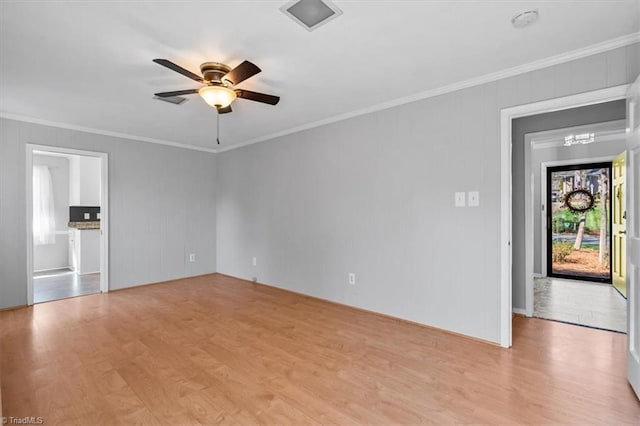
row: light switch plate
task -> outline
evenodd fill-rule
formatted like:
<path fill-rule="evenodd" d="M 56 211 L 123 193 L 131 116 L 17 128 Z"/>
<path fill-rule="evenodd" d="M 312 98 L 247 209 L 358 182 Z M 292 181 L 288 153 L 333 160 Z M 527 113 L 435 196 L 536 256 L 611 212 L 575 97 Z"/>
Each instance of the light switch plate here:
<path fill-rule="evenodd" d="M 468 203 L 469 207 L 478 207 L 479 205 L 479 192 L 477 191 L 470 191 L 472 192 L 468 192 Z"/>
<path fill-rule="evenodd" d="M 466 196 L 465 192 L 455 192 L 455 207 L 465 207 L 466 203 Z"/>

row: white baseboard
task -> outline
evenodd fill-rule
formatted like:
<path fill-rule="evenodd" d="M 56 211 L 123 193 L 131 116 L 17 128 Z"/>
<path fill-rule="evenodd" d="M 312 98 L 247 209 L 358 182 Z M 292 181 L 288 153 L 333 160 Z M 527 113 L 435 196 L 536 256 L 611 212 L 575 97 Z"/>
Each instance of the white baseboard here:
<path fill-rule="evenodd" d="M 514 307 L 512 310 L 513 313 L 516 314 L 526 316 L 526 312 L 525 309 L 517 308 Z"/>

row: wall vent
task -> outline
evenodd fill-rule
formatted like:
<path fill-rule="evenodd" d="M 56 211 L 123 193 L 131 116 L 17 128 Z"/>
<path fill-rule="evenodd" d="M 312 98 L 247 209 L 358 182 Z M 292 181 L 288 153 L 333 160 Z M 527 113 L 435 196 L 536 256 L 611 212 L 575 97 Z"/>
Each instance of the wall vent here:
<path fill-rule="evenodd" d="M 289 2 L 280 8 L 280 10 L 300 25 L 309 31 L 312 31 L 334 19 L 342 14 L 341 10 L 329 0 L 295 0 Z"/>
<path fill-rule="evenodd" d="M 178 96 L 170 97 L 161 97 L 155 96 L 152 98 L 162 101 L 170 103 L 176 105 L 180 105 L 188 100 L 186 98 Z"/>

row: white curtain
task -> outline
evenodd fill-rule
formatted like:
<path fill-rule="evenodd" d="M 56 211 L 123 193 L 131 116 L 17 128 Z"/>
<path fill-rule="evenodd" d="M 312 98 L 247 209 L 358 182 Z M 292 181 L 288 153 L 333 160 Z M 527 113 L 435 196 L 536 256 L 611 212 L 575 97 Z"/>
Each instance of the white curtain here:
<path fill-rule="evenodd" d="M 53 190 L 51 174 L 49 167 L 44 165 L 34 165 L 33 170 L 33 227 L 34 245 L 55 244 L 55 231 L 56 229 L 54 207 Z"/>

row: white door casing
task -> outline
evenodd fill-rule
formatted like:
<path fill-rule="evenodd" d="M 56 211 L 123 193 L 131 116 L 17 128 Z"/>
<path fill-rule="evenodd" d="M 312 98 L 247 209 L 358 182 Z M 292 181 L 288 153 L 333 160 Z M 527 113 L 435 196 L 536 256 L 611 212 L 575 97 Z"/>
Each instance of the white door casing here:
<path fill-rule="evenodd" d="M 512 120 L 521 117 L 573 108 L 621 99 L 625 98 L 629 86 L 625 84 L 589 92 L 527 104 L 505 108 L 500 111 L 500 131 L 501 145 L 500 156 L 501 160 L 500 175 L 500 334 L 499 342 L 502 347 L 509 348 L 512 344 L 512 316 L 513 312 L 512 297 L 512 249 L 511 245 L 512 235 L 512 160 L 511 156 L 512 146 Z"/>
<path fill-rule="evenodd" d="M 100 197 L 101 213 L 100 246 L 100 291 L 104 293 L 109 292 L 109 218 L 108 157 L 107 153 L 73 149 L 54 146 L 31 144 L 26 144 L 26 190 L 27 212 L 26 241 L 27 253 L 27 302 L 29 306 L 34 304 L 33 285 L 33 229 L 31 225 L 33 220 L 33 157 L 34 153 L 41 151 L 52 153 L 87 156 L 101 158 L 101 193 Z"/>
<path fill-rule="evenodd" d="M 640 75 L 627 91 L 627 167 L 626 171 L 627 181 L 626 203 L 627 213 L 626 227 L 627 237 L 627 301 L 628 305 L 627 326 L 627 348 L 628 380 L 640 400 L 640 170 Z"/>

